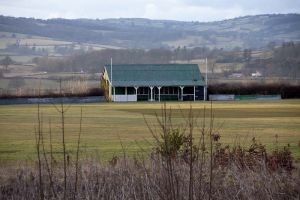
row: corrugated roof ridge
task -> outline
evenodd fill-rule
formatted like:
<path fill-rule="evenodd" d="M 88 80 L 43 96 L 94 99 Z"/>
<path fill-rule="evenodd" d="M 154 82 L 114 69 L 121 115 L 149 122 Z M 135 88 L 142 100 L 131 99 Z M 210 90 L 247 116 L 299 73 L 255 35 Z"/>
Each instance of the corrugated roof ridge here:
<path fill-rule="evenodd" d="M 165 63 L 157 64 L 159 63 L 151 64 L 147 64 L 143 63 L 139 64 L 138 63 L 134 64 L 120 64 L 118 63 L 114 64 L 113 62 L 113 65 L 199 65 L 195 63 Z M 105 64 L 105 66 L 110 66 L 110 64 Z"/>
<path fill-rule="evenodd" d="M 168 71 L 172 70 L 177 71 L 183 70 L 181 71 L 198 70 L 199 70 L 200 72 L 198 64 L 113 64 L 113 70 L 123 71 L 127 71 L 136 70 L 134 71 L 141 70 L 150 70 L 155 71 L 153 70 L 162 71 L 167 69 Z M 105 65 L 106 68 L 110 69 L 110 65 Z M 180 69 L 176 68 L 174 69 L 170 69 L 173 67 L 180 67 Z M 152 67 L 156 69 L 151 69 Z M 161 68 L 156 68 L 159 67 Z"/>
<path fill-rule="evenodd" d="M 198 64 L 113 64 L 113 66 L 136 66 L 134 67 L 139 66 L 198 66 Z M 109 64 L 103 65 L 106 67 L 110 67 L 111 65 Z"/>

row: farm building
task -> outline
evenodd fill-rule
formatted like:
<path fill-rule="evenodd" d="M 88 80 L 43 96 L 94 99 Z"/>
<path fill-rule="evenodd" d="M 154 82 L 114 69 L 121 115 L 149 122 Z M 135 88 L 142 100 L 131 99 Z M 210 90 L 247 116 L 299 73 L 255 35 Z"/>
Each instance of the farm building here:
<path fill-rule="evenodd" d="M 105 91 L 105 96 L 107 100 L 116 102 L 139 101 L 164 101 L 169 100 L 188 101 L 205 100 L 206 86 L 197 64 L 131 64 L 127 65 L 106 65 L 102 74 L 101 83 L 102 87 Z"/>

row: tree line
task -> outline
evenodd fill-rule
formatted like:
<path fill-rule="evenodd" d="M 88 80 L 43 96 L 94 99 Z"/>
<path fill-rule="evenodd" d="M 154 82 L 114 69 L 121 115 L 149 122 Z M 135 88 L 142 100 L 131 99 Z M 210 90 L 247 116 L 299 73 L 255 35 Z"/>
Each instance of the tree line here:
<path fill-rule="evenodd" d="M 113 58 L 113 63 L 120 64 L 160 64 L 182 62 L 189 63 L 191 60 L 209 58 L 215 66 L 216 63 L 243 63 L 244 67 L 243 68 L 233 72 L 243 73 L 244 75 L 248 75 L 252 72 L 259 71 L 265 76 L 286 76 L 296 78 L 299 76 L 300 64 L 300 43 L 289 42 L 268 50 L 272 56 L 270 57 L 266 57 L 254 58 L 252 55 L 254 50 L 248 49 L 238 50 L 210 49 L 206 47 L 199 47 L 193 48 L 179 47 L 172 50 L 163 48 L 146 50 L 142 49 L 108 49 L 97 51 L 93 51 L 77 54 L 62 58 L 39 57 L 33 60 L 38 66 L 38 70 L 41 70 L 51 72 L 73 72 L 80 71 L 91 72 L 93 73 L 102 71 L 103 66 L 110 63 L 110 58 Z"/>
<path fill-rule="evenodd" d="M 287 43 L 283 43 L 281 47 L 275 48 L 272 51 L 273 56 L 271 58 L 263 59 L 255 59 L 249 62 L 245 65 L 245 71 L 251 71 L 258 70 L 262 72 L 262 74 L 269 76 L 281 76 L 293 78 L 295 79 L 299 77 L 300 73 L 300 43 L 288 42 Z"/>
<path fill-rule="evenodd" d="M 39 66 L 39 70 L 42 70 L 52 72 L 70 71 L 74 72 L 83 70 L 89 72 L 97 72 L 101 71 L 104 65 L 110 63 L 110 58 L 113 58 L 113 63 L 124 64 L 162 64 L 175 62 L 179 60 L 181 61 L 188 62 L 193 59 L 213 58 L 222 53 L 223 49 L 217 49 L 211 50 L 205 47 L 199 47 L 190 49 L 185 47 L 179 47 L 173 50 L 161 48 L 148 50 L 142 49 L 107 49 L 99 51 L 93 51 L 80 54 L 76 54 L 68 57 L 58 59 L 56 58 L 43 57 L 41 58 L 35 58 L 33 61 Z"/>

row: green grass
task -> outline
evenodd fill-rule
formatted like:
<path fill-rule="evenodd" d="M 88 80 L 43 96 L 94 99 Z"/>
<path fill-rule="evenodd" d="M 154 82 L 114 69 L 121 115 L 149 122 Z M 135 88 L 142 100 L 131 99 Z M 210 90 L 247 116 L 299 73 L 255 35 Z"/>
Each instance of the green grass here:
<path fill-rule="evenodd" d="M 76 140 L 79 128 L 79 121 L 80 109 L 82 106 L 83 112 L 83 129 L 81 142 L 83 151 L 89 154 L 95 154 L 100 155 L 100 159 L 108 159 L 113 155 L 122 153 L 120 139 L 129 155 L 137 152 L 141 152 L 141 147 L 146 149 L 150 148 L 148 141 L 151 141 L 152 137 L 145 123 L 143 116 L 152 124 L 155 125 L 155 113 L 160 113 L 161 103 L 99 103 L 95 104 L 72 104 L 66 115 L 66 130 L 67 150 L 74 151 L 76 144 Z M 280 101 L 251 101 L 229 102 L 213 102 L 214 122 L 214 126 L 221 135 L 221 143 L 232 144 L 239 141 L 242 144 L 247 144 L 254 136 L 270 149 L 274 147 L 275 139 L 275 135 L 278 135 L 278 145 L 283 146 L 289 144 L 294 156 L 300 157 L 300 149 L 299 145 L 300 137 L 300 100 L 284 100 Z M 37 120 L 37 105 L 10 105 L 8 106 L 0 106 L 0 162 L 5 162 L 21 160 L 31 160 L 35 159 L 35 150 L 34 146 L 35 142 L 34 129 Z M 59 156 L 61 151 L 60 135 L 60 119 L 58 114 L 53 105 L 42 105 L 41 110 L 43 117 L 43 125 L 46 143 L 48 144 L 49 133 L 48 130 L 49 120 L 51 120 L 53 136 L 56 155 Z M 183 122 L 183 115 L 187 115 L 190 103 L 171 102 L 166 105 L 173 109 L 172 113 L 174 123 L 178 124 Z M 204 105 L 208 110 L 210 103 L 197 102 L 191 104 L 194 109 L 195 114 L 202 116 Z M 203 120 L 199 118 L 199 126 L 200 128 Z M 209 117 L 207 114 L 207 124 Z M 196 134 L 200 134 L 198 130 Z"/>

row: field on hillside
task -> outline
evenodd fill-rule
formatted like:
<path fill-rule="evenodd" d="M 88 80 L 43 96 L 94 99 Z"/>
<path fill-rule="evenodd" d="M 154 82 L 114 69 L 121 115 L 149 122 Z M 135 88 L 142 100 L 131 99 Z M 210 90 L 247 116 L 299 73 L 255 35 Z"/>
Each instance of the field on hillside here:
<path fill-rule="evenodd" d="M 30 35 L 8 32 L 4 32 L 0 31 L 0 60 L 4 59 L 7 55 L 11 57 L 15 62 L 26 63 L 32 63 L 33 58 L 38 57 L 44 56 L 46 55 L 51 58 L 60 58 L 64 57 L 63 50 L 72 49 L 72 51 L 80 50 L 85 51 L 89 49 L 96 50 L 101 50 L 110 48 L 113 49 L 119 49 L 121 48 L 116 46 L 110 45 L 104 45 L 92 43 L 86 43 L 67 41 L 46 37 L 42 37 L 34 35 Z M 47 53 L 41 55 L 41 51 Z M 61 48 L 61 51 L 58 50 Z"/>
<path fill-rule="evenodd" d="M 72 159 L 79 129 L 80 113 L 80 107 L 83 111 L 81 147 L 85 153 L 97 155 L 101 159 L 107 160 L 114 155 L 118 155 L 122 153 L 122 144 L 128 154 L 133 155 L 151 147 L 152 136 L 147 127 L 144 118 L 144 116 L 153 128 L 157 124 L 155 118 L 155 113 L 160 113 L 161 103 L 98 103 L 96 104 L 72 104 L 66 114 L 66 134 L 67 148 Z M 300 100 L 284 100 L 280 101 L 251 101 L 229 102 L 213 102 L 214 124 L 215 132 L 221 133 L 221 142 L 231 144 L 239 142 L 244 145 L 248 144 L 251 140 L 254 137 L 266 145 L 269 149 L 273 148 L 276 140 L 275 135 L 278 135 L 278 145 L 281 146 L 289 144 L 291 150 L 295 156 L 299 158 L 300 154 Z M 36 158 L 35 151 L 35 128 L 37 125 L 37 105 L 11 105 L 7 106 L 0 106 L 0 163 L 12 161 L 32 160 Z M 51 128 L 55 157 L 61 156 L 61 144 L 60 121 L 59 114 L 56 110 L 54 105 L 41 105 L 41 111 L 43 118 L 43 131 L 46 149 L 49 149 L 49 125 L 51 122 Z M 201 102 L 192 103 L 184 102 L 168 102 L 167 107 L 172 107 L 173 124 L 184 124 L 184 118 L 188 113 L 189 108 L 191 105 L 196 116 L 203 116 L 203 107 L 207 108 L 206 127 L 210 121 L 208 113 L 210 102 L 205 103 Z M 199 134 L 199 130 L 202 126 L 203 122 L 203 118 L 199 117 L 195 134 L 195 138 Z"/>

